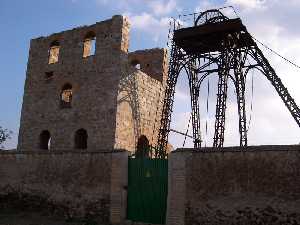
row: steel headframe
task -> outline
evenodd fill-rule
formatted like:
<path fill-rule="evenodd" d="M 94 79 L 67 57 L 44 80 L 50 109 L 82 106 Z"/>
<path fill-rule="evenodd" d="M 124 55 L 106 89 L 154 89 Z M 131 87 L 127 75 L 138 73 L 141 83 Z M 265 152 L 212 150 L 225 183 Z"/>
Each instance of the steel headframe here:
<path fill-rule="evenodd" d="M 183 28 L 178 29 L 175 25 L 173 31 L 174 34 L 171 43 L 171 49 L 168 76 L 160 128 L 158 138 L 158 150 L 156 153 L 156 157 L 162 158 L 166 157 L 166 149 L 168 142 L 168 137 L 170 129 L 171 115 L 173 107 L 175 88 L 179 74 L 184 69 L 188 75 L 191 101 L 193 135 L 194 141 L 194 148 L 198 149 L 201 148 L 200 118 L 199 107 L 199 91 L 202 81 L 208 76 L 214 73 L 218 73 L 218 82 L 217 99 L 215 119 L 215 131 L 214 135 L 213 146 L 217 148 L 222 148 L 224 143 L 225 124 L 226 116 L 226 106 L 228 83 L 229 77 L 233 82 L 237 97 L 237 101 L 239 120 L 240 146 L 243 147 L 247 146 L 247 126 L 245 100 L 245 86 L 247 73 L 252 69 L 258 69 L 263 73 L 275 88 L 277 92 L 295 120 L 300 128 L 300 110 L 269 63 L 239 18 L 234 19 L 230 19 L 222 14 L 219 10 L 213 9 L 199 14 L 196 18 L 194 14 L 194 23 L 193 27 Z M 215 68 L 210 67 L 215 64 Z"/>

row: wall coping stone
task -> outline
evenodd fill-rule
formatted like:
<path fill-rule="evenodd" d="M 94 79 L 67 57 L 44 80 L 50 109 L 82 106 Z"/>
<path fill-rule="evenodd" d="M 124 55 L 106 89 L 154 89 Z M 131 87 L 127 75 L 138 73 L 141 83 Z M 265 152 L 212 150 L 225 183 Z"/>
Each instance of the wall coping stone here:
<path fill-rule="evenodd" d="M 25 151 L 19 150 L 6 150 L 0 151 L 0 155 L 12 154 L 14 155 L 18 154 L 22 155 L 41 154 L 49 155 L 70 154 L 68 153 L 77 154 L 107 154 L 114 153 L 127 152 L 127 150 L 121 149 L 102 150 L 62 150 L 58 151 L 52 150 L 54 151 L 48 150 L 42 150 L 38 149 L 38 150 Z"/>
<path fill-rule="evenodd" d="M 237 146 L 229 147 L 225 147 L 221 150 L 217 148 L 211 147 L 204 147 L 198 150 L 194 148 L 179 148 L 174 151 L 170 152 L 173 154 L 174 153 L 184 153 L 182 152 L 191 153 L 220 153 L 239 152 L 245 153 L 250 152 L 260 152 L 269 151 L 267 152 L 274 151 L 285 151 L 283 152 L 292 151 L 300 151 L 300 145 L 261 145 L 259 146 L 251 146 L 243 147 Z"/>

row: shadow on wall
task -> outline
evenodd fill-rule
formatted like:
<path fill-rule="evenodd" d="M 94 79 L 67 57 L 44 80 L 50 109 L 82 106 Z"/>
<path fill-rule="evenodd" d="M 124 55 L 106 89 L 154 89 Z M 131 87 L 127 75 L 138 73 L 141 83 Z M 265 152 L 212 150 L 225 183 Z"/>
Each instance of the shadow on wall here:
<path fill-rule="evenodd" d="M 128 103 L 131 109 L 134 126 L 134 133 L 135 141 L 134 139 L 135 147 L 137 142 L 136 138 L 140 136 L 141 132 L 141 128 L 140 121 L 141 123 L 140 114 L 140 108 L 139 104 L 138 87 L 135 73 L 138 71 L 132 66 L 127 64 L 124 76 L 120 83 L 119 92 L 123 92 L 124 94 L 121 99 L 119 99 L 117 103 L 118 105 L 124 102 Z"/>

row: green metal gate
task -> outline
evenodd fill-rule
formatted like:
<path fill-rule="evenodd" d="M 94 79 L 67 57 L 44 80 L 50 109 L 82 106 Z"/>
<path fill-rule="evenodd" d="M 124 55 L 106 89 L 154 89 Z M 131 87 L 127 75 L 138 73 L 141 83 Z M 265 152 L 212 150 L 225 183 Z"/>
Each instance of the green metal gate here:
<path fill-rule="evenodd" d="M 128 196 L 127 219 L 132 221 L 149 223 L 156 224 L 164 224 L 165 222 L 167 201 L 168 179 L 168 163 L 167 159 L 156 159 L 134 158 L 129 158 L 128 167 Z"/>

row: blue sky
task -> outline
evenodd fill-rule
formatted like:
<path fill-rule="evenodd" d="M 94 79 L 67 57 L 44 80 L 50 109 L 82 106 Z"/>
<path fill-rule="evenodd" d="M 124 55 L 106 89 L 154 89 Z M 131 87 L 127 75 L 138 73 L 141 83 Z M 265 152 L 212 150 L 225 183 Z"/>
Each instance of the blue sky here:
<path fill-rule="evenodd" d="M 1 97 L 0 125 L 13 131 L 13 138 L 6 145 L 7 149 L 16 147 L 19 124 L 29 45 L 30 39 L 79 26 L 91 24 L 111 17 L 116 14 L 127 15 L 131 22 L 130 50 L 158 47 L 166 47 L 168 23 L 171 16 L 175 17 L 180 14 L 204 10 L 208 8 L 229 5 L 233 5 L 236 9 L 251 33 L 274 49 L 279 51 L 285 56 L 300 64 L 300 29 L 297 24 L 300 20 L 300 2 L 296 0 L 283 1 L 277 0 L 226 0 L 222 1 L 196 0 L 183 1 L 179 0 L 121 0 L 117 1 L 103 0 L 54 0 L 50 1 L 34 0 L 19 1 L 15 0 L 0 0 L 0 23 L 1 31 L 0 40 L 2 44 L 0 58 L 0 93 Z M 300 142 L 300 130 L 287 111 L 279 98 L 267 81 L 260 76 L 255 74 L 255 88 L 253 118 L 249 134 L 250 144 L 291 144 Z M 264 51 L 268 58 L 299 105 L 300 101 L 300 91 L 298 87 L 300 82 L 300 72 L 268 52 Z M 181 131 L 186 128 L 189 115 L 188 94 L 185 78 L 181 77 L 176 92 L 174 120 L 171 126 Z M 237 117 L 234 100 L 229 100 L 228 105 L 227 140 L 225 145 L 233 145 L 238 144 L 237 123 Z M 214 96 L 209 100 L 211 107 L 210 112 L 206 115 L 202 109 L 203 120 L 202 124 L 208 123 L 212 131 L 214 115 Z M 183 138 L 172 134 L 170 141 L 176 147 L 180 147 Z M 206 138 L 211 139 L 212 133 L 208 133 Z M 207 90 L 203 89 L 203 94 Z M 212 97 L 216 94 L 212 92 Z M 189 147 L 192 142 L 188 142 Z"/>

